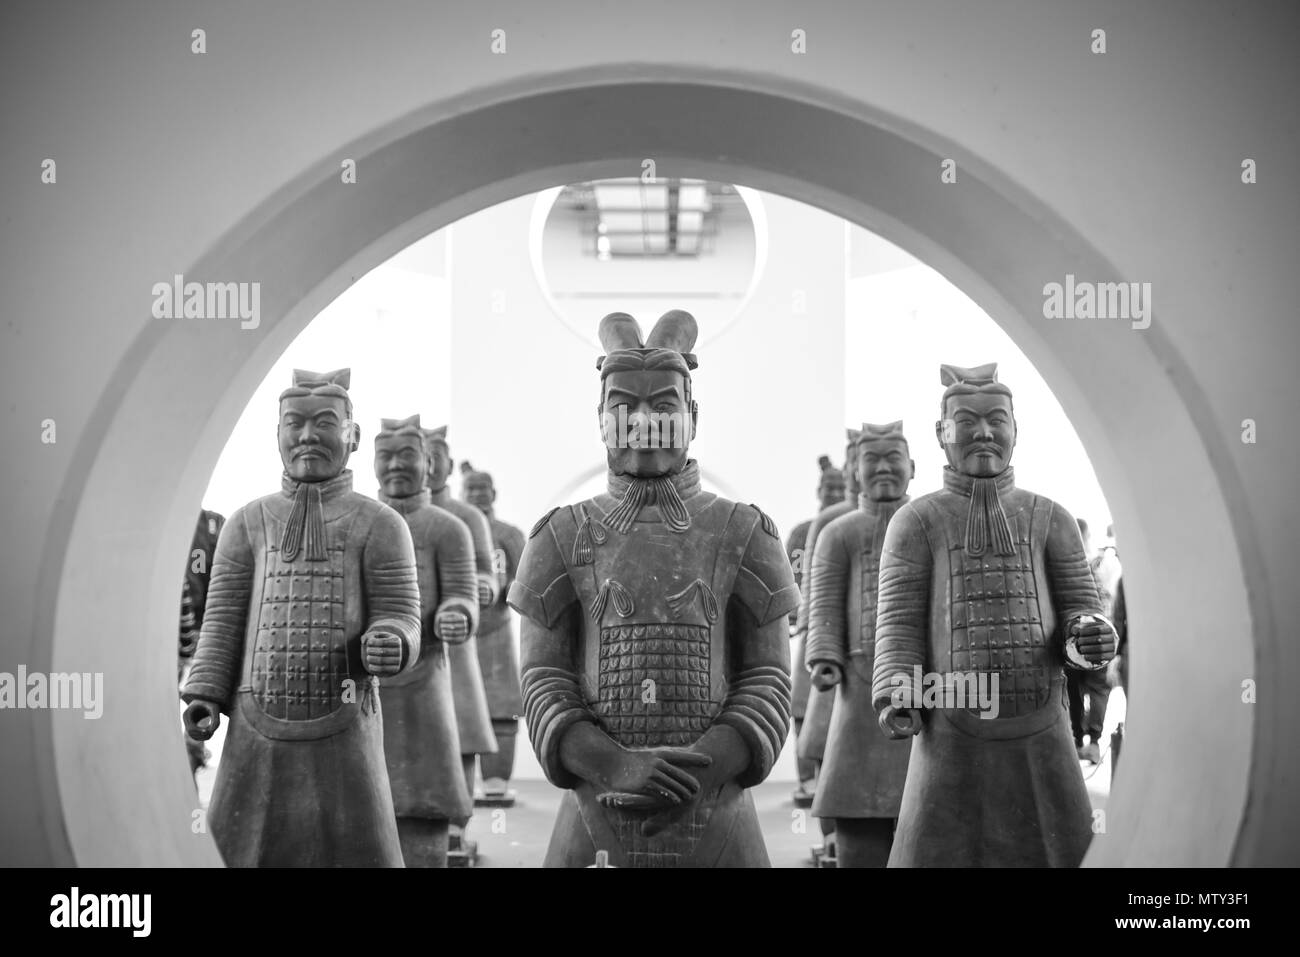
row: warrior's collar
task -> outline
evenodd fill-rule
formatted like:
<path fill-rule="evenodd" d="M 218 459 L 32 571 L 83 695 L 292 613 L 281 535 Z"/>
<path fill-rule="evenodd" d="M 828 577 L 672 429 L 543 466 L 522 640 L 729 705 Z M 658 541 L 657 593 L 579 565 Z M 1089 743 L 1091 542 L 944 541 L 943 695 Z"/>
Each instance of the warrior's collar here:
<path fill-rule="evenodd" d="M 353 489 L 353 472 L 349 469 L 344 469 L 334 478 L 320 482 L 300 482 L 290 477 L 287 472 L 282 473 L 282 494 L 291 499 L 296 497 L 300 489 L 305 487 L 313 488 L 320 494 L 322 501 L 328 502 Z"/>
<path fill-rule="evenodd" d="M 353 473 L 345 468 L 337 477 L 321 482 L 300 482 L 290 477 L 287 472 L 282 474 L 282 494 L 293 501 L 292 509 L 283 530 L 280 546 L 283 561 L 294 561 L 304 550 L 307 561 L 324 561 L 327 557 L 323 505 L 351 492 L 353 485 Z"/>
<path fill-rule="evenodd" d="M 430 492 L 425 488 L 416 494 L 405 497 L 392 497 L 380 492 L 378 497 L 379 501 L 404 515 L 412 513 L 431 504 Z"/>
<path fill-rule="evenodd" d="M 880 518 L 880 517 L 889 518 L 904 504 L 910 501 L 910 496 L 905 495 L 895 500 L 878 501 L 871 499 L 866 493 L 860 493 L 858 503 L 860 510 L 873 517 Z"/>
<path fill-rule="evenodd" d="M 1009 467 L 995 477 L 972 477 L 959 472 L 950 466 L 945 466 L 944 473 L 945 490 L 970 498 L 965 539 L 965 550 L 968 555 L 978 557 L 991 547 L 994 554 L 1005 557 L 1015 555 L 1015 547 L 1009 523 L 1000 499 L 1002 494 L 1015 488 L 1013 468 Z"/>
<path fill-rule="evenodd" d="M 664 521 L 672 531 L 683 531 L 690 527 L 690 518 L 684 503 L 701 492 L 698 464 L 691 458 L 680 471 L 670 475 L 648 478 L 608 473 L 608 492 L 619 504 L 605 516 L 602 524 L 621 532 L 628 531 L 642 509 L 650 505 L 657 506 Z"/>
<path fill-rule="evenodd" d="M 977 482 L 985 483 L 991 480 L 995 483 L 997 492 L 1001 494 L 1015 487 L 1013 468 L 1009 466 L 996 476 L 987 478 L 978 478 L 959 472 L 950 465 L 945 465 L 943 472 L 943 481 L 945 489 L 967 497 L 971 496 Z"/>

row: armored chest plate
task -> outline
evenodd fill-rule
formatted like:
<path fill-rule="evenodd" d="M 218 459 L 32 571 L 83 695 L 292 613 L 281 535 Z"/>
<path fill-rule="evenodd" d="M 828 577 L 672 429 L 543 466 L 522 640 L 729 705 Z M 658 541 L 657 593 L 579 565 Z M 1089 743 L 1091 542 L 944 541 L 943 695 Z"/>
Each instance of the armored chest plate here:
<path fill-rule="evenodd" d="M 269 716 L 290 720 L 307 720 L 326 716 L 342 708 L 343 681 L 350 676 L 347 649 L 344 599 L 343 548 L 330 547 L 327 562 L 310 562 L 301 557 L 292 562 L 283 562 L 278 547 L 269 547 L 265 564 L 265 578 L 251 666 L 251 691 L 260 709 Z"/>
<path fill-rule="evenodd" d="M 684 624 L 645 624 L 601 628 L 597 698 L 593 708 L 603 729 L 616 741 L 626 747 L 688 746 L 696 741 L 708 728 L 716 711 L 710 699 L 710 628 Z"/>
<path fill-rule="evenodd" d="M 1012 717 L 1033 712 L 1049 701 L 1053 668 L 1040 611 L 1038 590 L 1046 585 L 1036 580 L 1029 533 L 1023 522 L 1015 522 L 1016 555 L 1010 556 L 985 555 L 971 558 L 959 544 L 950 549 L 950 590 L 951 646 L 950 670 L 957 672 L 985 672 L 998 675 L 999 717 Z"/>

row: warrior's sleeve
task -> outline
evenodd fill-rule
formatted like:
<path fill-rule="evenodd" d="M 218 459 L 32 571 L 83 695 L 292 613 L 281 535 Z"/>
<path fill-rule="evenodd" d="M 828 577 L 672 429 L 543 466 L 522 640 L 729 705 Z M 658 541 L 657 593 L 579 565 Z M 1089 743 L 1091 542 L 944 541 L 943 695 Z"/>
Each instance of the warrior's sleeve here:
<path fill-rule="evenodd" d="M 562 765 L 559 746 L 567 730 L 579 722 L 596 722 L 583 697 L 578 682 L 577 649 L 581 624 L 577 597 L 547 516 L 524 546 L 516 576 L 508 595 L 508 602 L 523 618 L 521 633 L 521 685 L 526 723 L 533 748 L 549 781 L 560 788 L 574 788 L 579 779 Z"/>
<path fill-rule="evenodd" d="M 887 527 L 881 560 L 876 623 L 875 659 L 873 673 L 873 706 L 878 713 L 890 704 L 892 692 L 898 687 L 896 679 L 900 675 L 911 683 L 916 665 L 925 670 L 929 629 L 933 559 L 926 529 L 920 514 L 913 504 L 906 504 L 897 511 Z"/>
<path fill-rule="evenodd" d="M 1046 570 L 1055 613 L 1059 624 L 1057 640 L 1063 644 L 1067 626 L 1074 619 L 1082 615 L 1106 615 L 1096 582 L 1089 566 L 1076 520 L 1059 504 L 1051 503 L 1051 513 L 1048 528 L 1045 555 Z"/>
<path fill-rule="evenodd" d="M 217 702 L 228 714 L 240 673 L 255 563 L 247 530 L 246 509 L 240 509 L 221 531 L 213 560 L 204 617 L 192 667 L 182 695 L 187 704 L 198 698 Z"/>
<path fill-rule="evenodd" d="M 844 531 L 837 523 L 831 523 L 819 537 L 809 570 L 810 577 L 808 637 L 804 664 L 810 668 L 818 661 L 831 662 L 843 668 L 847 661 L 847 604 L 851 559 Z"/>
<path fill-rule="evenodd" d="M 750 748 L 751 764 L 736 780 L 741 787 L 751 787 L 763 781 L 771 771 L 789 731 L 791 716 L 791 681 L 786 617 L 799 601 L 791 567 L 777 535 L 766 530 L 771 521 L 764 519 L 751 535 L 737 575 L 727 621 L 732 664 L 728 692 L 715 722 L 735 729 Z"/>
<path fill-rule="evenodd" d="M 490 595 L 485 607 L 494 603 L 500 595 L 501 585 L 493 567 L 493 553 L 494 549 L 490 525 L 485 515 L 473 508 L 473 514 L 469 514 L 465 522 L 471 533 L 477 579 L 487 585 Z"/>
<path fill-rule="evenodd" d="M 442 640 L 436 624 L 438 614 L 451 610 L 460 611 L 468 617 L 468 635 L 475 635 L 478 626 L 479 612 L 473 542 L 468 528 L 463 522 L 450 520 L 438 529 L 437 554 L 438 593 L 440 601 L 433 613 L 433 620 L 429 622 L 430 632 Z"/>
<path fill-rule="evenodd" d="M 417 662 L 420 646 L 420 601 L 413 543 L 407 524 L 398 513 L 384 506 L 375 514 L 364 547 L 362 561 L 364 586 L 366 590 L 364 607 L 369 611 L 365 631 L 379 630 L 399 636 L 404 644 L 402 671 Z"/>

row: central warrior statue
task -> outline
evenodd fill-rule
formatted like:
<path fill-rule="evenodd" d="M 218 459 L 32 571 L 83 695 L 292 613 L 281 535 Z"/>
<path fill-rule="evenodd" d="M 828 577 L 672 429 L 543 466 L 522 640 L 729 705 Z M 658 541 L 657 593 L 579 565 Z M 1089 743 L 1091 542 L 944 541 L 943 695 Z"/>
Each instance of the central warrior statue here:
<path fill-rule="evenodd" d="M 463 827 L 470 817 L 472 804 L 461 761 L 447 649 L 471 639 L 480 616 L 470 531 L 449 512 L 430 504 L 430 492 L 425 488 L 428 460 L 418 414 L 403 420 L 384 419 L 375 440 L 375 474 L 381 485 L 379 500 L 402 514 L 410 530 L 415 549 L 421 603 L 422 641 L 420 659 L 413 669 L 379 682 L 384 718 L 384 742 L 403 857 L 408 867 L 446 867 L 450 824 Z"/>
<path fill-rule="evenodd" d="M 1010 389 L 998 382 L 995 363 L 975 368 L 940 367 L 944 391 L 936 434 L 948 460 L 942 489 L 903 505 L 889 522 L 881 561 L 872 696 L 882 730 L 894 737 L 914 735 L 890 866 L 1078 866 L 1091 840 L 1091 806 L 1075 751 L 1065 701 L 1063 667 L 1103 668 L 1115 651 L 1115 631 L 1105 617 L 1074 518 L 1056 502 L 1017 487 L 1010 462 L 1017 435 Z M 938 676 L 953 691 L 931 698 Z"/>
<path fill-rule="evenodd" d="M 684 311 L 663 315 L 645 341 L 631 316 L 611 313 L 600 324 L 601 422 L 607 449 L 608 493 L 548 513 L 531 531 L 508 601 L 524 617 L 521 660 L 525 716 L 533 745 L 549 781 L 565 789 L 545 866 L 589 867 L 601 851 L 619 867 L 732 867 L 771 866 L 748 788 L 767 778 L 788 732 L 791 708 L 787 615 L 798 600 L 791 569 L 774 525 L 760 510 L 701 491 L 698 464 L 687 456 L 698 413 L 691 391 L 697 323 Z"/>
<path fill-rule="evenodd" d="M 281 491 L 245 505 L 228 520 L 219 538 L 201 635 L 184 693 L 186 730 L 203 741 L 217 729 L 222 711 L 231 719 L 209 809 L 212 832 L 227 866 L 403 866 L 386 763 L 376 676 L 393 676 L 415 665 L 420 649 L 420 600 L 411 535 L 397 512 L 352 490 L 352 473 L 343 467 L 360 440 L 347 390 L 351 373 L 346 369 L 323 375 L 295 369 L 292 387 L 281 394 L 277 435 L 284 467 Z"/>

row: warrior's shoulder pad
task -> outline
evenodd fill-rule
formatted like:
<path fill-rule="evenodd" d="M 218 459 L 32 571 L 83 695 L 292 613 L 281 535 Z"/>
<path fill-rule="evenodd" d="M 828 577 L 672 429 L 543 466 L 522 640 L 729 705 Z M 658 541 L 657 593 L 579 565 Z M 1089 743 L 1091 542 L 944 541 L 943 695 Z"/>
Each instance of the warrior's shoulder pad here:
<path fill-rule="evenodd" d="M 754 524 L 741 561 L 735 584 L 735 594 L 762 625 L 787 614 L 798 605 L 799 593 L 788 557 L 770 518 L 754 505 L 740 505 L 738 509 L 749 510 Z"/>
<path fill-rule="evenodd" d="M 563 611 L 578 598 L 569 574 L 560 538 L 561 531 L 551 521 L 560 508 L 556 507 L 538 522 L 525 545 L 519 560 L 515 578 L 508 593 L 507 603 L 522 615 L 550 628 Z"/>
<path fill-rule="evenodd" d="M 764 512 L 756 505 L 750 503 L 749 507 L 753 509 L 758 513 L 760 526 L 765 533 L 779 541 L 779 534 L 775 522 Z"/>
<path fill-rule="evenodd" d="M 530 539 L 535 537 L 549 522 L 554 514 L 561 508 L 558 506 L 553 508 L 543 515 L 534 525 L 531 529 L 528 536 Z"/>

